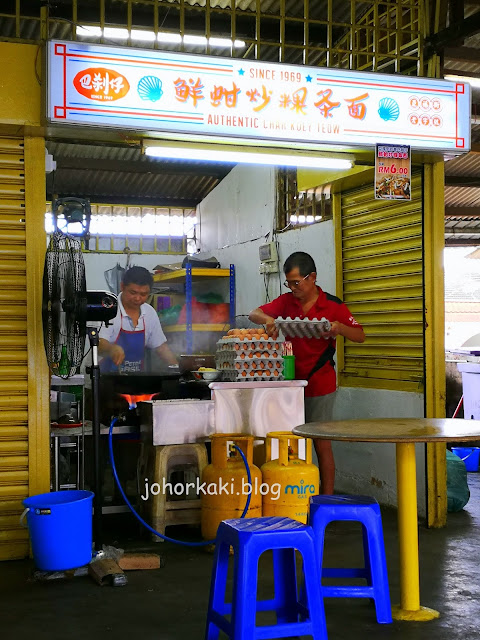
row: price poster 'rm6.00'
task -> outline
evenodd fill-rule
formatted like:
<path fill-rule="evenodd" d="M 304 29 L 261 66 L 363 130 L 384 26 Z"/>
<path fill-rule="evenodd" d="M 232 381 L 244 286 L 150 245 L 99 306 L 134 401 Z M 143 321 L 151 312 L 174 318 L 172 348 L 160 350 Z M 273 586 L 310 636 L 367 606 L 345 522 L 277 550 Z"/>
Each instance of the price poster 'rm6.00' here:
<path fill-rule="evenodd" d="M 411 158 L 409 145 L 399 145 L 377 144 L 376 147 L 375 170 L 375 199 L 400 200 L 411 200 Z"/>

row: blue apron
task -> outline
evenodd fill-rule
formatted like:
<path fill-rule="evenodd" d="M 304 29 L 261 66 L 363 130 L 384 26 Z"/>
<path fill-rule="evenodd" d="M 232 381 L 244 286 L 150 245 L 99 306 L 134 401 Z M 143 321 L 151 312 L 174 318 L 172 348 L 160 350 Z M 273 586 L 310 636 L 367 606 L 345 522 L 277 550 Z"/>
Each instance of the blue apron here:
<path fill-rule="evenodd" d="M 100 368 L 102 372 L 123 372 L 121 373 L 139 372 L 144 370 L 145 344 L 145 321 L 142 317 L 143 326 L 143 330 L 139 331 L 127 331 L 121 328 L 115 343 L 122 347 L 125 353 L 125 358 L 123 362 L 118 368 L 109 357 L 104 358 L 100 364 Z"/>

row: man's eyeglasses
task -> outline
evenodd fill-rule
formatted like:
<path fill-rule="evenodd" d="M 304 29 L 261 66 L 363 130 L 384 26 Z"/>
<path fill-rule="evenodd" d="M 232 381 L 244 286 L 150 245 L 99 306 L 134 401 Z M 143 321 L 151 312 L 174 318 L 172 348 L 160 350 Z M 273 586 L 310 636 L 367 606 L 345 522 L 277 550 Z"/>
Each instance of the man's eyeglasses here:
<path fill-rule="evenodd" d="M 312 274 L 310 273 L 300 280 L 285 280 L 283 284 L 286 288 L 290 288 L 290 290 L 293 286 L 297 287 Z"/>

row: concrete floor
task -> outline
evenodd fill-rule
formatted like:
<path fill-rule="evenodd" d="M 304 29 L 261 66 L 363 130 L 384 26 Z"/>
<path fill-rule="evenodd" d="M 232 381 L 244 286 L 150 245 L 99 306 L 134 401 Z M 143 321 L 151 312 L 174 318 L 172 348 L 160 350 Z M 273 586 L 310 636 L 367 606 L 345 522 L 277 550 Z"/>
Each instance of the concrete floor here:
<path fill-rule="evenodd" d="M 203 550 L 186 548 L 167 543 L 152 545 L 147 536 L 140 542 L 137 525 L 131 523 L 128 516 L 122 515 L 120 522 L 109 521 L 116 528 L 105 536 L 108 543 L 138 550 L 153 549 L 166 557 L 166 566 L 160 570 L 128 572 L 128 586 L 115 588 L 108 586 L 100 587 L 87 577 L 39 583 L 31 579 L 33 566 L 31 561 L 0 562 L 0 634 L 7 640 L 23 636 L 38 640 L 46 639 L 91 640 L 110 638 L 117 640 L 174 640 L 203 638 L 212 560 L 212 555 Z M 394 622 L 390 625 L 378 625 L 375 620 L 374 607 L 366 600 L 347 600 L 327 599 L 325 605 L 329 640 L 358 638 L 400 640 L 406 639 L 466 640 L 479 638 L 480 597 L 479 545 L 480 539 L 480 474 L 469 473 L 469 483 L 472 495 L 470 501 L 462 512 L 449 514 L 447 528 L 431 531 L 420 525 L 421 603 L 441 611 L 441 618 L 426 623 L 410 622 Z M 326 560 L 332 566 L 340 559 L 347 562 L 361 562 L 360 532 L 354 524 L 337 523 L 327 534 Z M 396 514 L 395 510 L 383 510 L 383 517 L 392 604 L 399 600 Z M 270 577 L 270 558 L 261 558 L 260 587 L 263 598 L 273 586 Z M 196 529 L 183 530 L 174 527 L 167 531 L 172 535 L 195 537 Z"/>

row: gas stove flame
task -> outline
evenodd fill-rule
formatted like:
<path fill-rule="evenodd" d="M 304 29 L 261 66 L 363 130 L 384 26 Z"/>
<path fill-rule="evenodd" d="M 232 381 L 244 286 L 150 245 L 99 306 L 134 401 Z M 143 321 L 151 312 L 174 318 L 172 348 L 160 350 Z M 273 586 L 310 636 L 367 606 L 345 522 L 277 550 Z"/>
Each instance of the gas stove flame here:
<path fill-rule="evenodd" d="M 138 402 L 148 401 L 152 400 L 157 393 L 151 394 L 142 394 L 138 395 L 124 394 L 118 394 L 126 400 L 129 405 L 129 409 L 132 410 L 136 408 Z"/>

